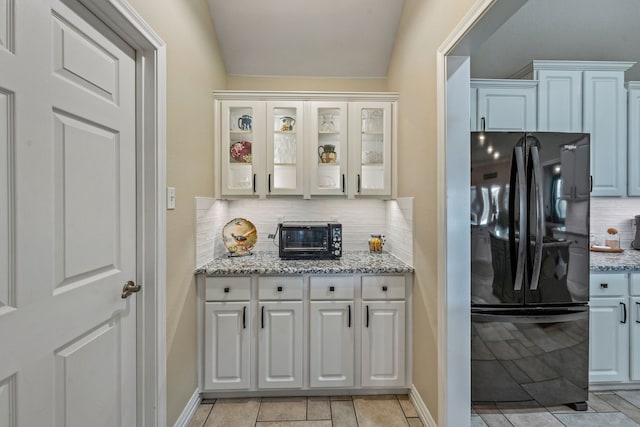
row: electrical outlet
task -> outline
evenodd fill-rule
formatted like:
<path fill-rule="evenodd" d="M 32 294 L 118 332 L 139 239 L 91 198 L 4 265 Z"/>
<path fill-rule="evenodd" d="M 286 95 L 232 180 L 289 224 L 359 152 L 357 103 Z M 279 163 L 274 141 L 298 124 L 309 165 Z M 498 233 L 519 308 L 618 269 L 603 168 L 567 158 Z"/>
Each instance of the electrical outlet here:
<path fill-rule="evenodd" d="M 176 191 L 174 187 L 167 187 L 167 209 L 175 209 L 176 195 L 175 191 Z"/>

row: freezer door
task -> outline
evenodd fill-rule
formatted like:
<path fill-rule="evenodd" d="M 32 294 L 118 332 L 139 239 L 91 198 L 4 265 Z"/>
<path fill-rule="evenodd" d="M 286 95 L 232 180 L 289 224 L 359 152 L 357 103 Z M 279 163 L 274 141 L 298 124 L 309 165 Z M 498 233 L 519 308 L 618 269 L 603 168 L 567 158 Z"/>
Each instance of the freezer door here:
<path fill-rule="evenodd" d="M 585 188 L 589 189 L 589 135 L 570 133 L 536 133 L 527 135 L 527 165 L 528 233 L 529 247 L 527 259 L 527 284 L 524 303 L 531 305 L 581 304 L 588 302 L 589 283 L 588 246 L 589 224 L 589 193 Z"/>
<path fill-rule="evenodd" d="M 527 234 L 526 197 L 526 167 L 525 148 L 523 144 L 524 133 L 482 132 L 471 132 L 471 289 L 473 305 L 482 305 L 523 304 L 524 286 L 526 274 L 526 264 L 527 240 L 520 237 Z"/>
<path fill-rule="evenodd" d="M 526 310 L 472 311 L 471 376 L 471 398 L 474 403 L 526 402 L 545 406 L 585 402 L 588 397 L 588 358 L 589 354 L 588 333 L 588 307 L 573 307 L 542 310 Z"/>

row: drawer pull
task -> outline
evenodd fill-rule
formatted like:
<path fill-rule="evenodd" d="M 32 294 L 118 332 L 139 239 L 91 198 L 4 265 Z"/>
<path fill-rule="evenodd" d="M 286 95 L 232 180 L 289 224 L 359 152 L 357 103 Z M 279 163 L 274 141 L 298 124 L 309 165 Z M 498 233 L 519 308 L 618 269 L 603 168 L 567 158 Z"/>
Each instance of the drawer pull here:
<path fill-rule="evenodd" d="M 627 322 L 627 311 L 626 304 L 621 302 L 620 305 L 622 306 L 623 310 L 623 320 L 619 323 L 624 324 Z"/>
<path fill-rule="evenodd" d="M 261 309 L 261 328 L 264 329 L 264 306 L 262 306 Z"/>
<path fill-rule="evenodd" d="M 283 291 L 283 287 L 282 286 L 278 286 L 277 289 L 278 292 L 282 292 Z"/>
<path fill-rule="evenodd" d="M 229 287 L 226 287 L 223 289 L 224 293 L 229 293 L 230 289 Z"/>
<path fill-rule="evenodd" d="M 607 289 L 608 287 L 608 283 L 601 283 L 600 286 L 603 289 Z"/>
<path fill-rule="evenodd" d="M 387 292 L 388 288 L 385 284 L 383 287 L 382 285 L 382 291 Z"/>
<path fill-rule="evenodd" d="M 335 286 L 330 286 L 329 288 L 329 292 L 335 292 Z"/>

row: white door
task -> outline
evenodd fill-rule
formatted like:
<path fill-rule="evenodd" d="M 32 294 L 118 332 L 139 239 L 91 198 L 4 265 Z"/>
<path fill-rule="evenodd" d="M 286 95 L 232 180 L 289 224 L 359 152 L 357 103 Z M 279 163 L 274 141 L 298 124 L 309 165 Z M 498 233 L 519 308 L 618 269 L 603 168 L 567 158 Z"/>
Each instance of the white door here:
<path fill-rule="evenodd" d="M 536 88 L 532 86 L 525 87 L 478 87 L 477 109 L 479 130 L 488 131 L 509 131 L 532 130 L 536 130 Z"/>
<path fill-rule="evenodd" d="M 362 358 L 362 386 L 405 386 L 405 301 L 363 301 Z"/>
<path fill-rule="evenodd" d="M 590 318 L 589 326 L 590 330 L 589 379 L 590 383 L 605 382 L 627 381 L 629 372 L 629 333 L 628 314 L 625 319 L 625 308 L 628 298 L 600 297 L 590 299 Z"/>
<path fill-rule="evenodd" d="M 259 388 L 302 388 L 302 302 L 278 302 L 260 302 L 259 307 L 260 312 L 259 327 L 259 339 L 258 358 L 259 362 L 258 381 Z"/>
<path fill-rule="evenodd" d="M 250 328 L 251 322 L 249 310 L 249 301 L 244 302 L 211 302 L 205 304 L 205 352 L 204 383 L 205 389 L 217 390 L 236 389 L 248 389 L 250 384 L 250 342 L 251 332 Z"/>
<path fill-rule="evenodd" d="M 75 1 L 40 0 L 36 1 L 0 0 L 0 238 L 0 420 L 1 426 L 132 426 L 136 424 L 136 323 L 136 298 L 121 299 L 124 282 L 136 280 L 135 52 Z"/>
<path fill-rule="evenodd" d="M 303 166 L 304 158 L 303 154 L 304 140 L 303 101 L 271 101 L 266 103 L 266 141 L 267 195 L 303 195 Z"/>
<path fill-rule="evenodd" d="M 354 385 L 354 353 L 355 341 L 353 312 L 354 306 L 353 301 L 342 302 L 326 301 L 311 301 L 310 306 L 310 387 L 345 387 Z"/>

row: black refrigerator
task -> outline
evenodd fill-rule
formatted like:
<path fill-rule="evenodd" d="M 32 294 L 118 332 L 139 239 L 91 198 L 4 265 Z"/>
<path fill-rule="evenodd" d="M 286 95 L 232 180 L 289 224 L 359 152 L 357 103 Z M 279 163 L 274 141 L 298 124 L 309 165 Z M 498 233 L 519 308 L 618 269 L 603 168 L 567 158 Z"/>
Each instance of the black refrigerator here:
<path fill-rule="evenodd" d="M 522 132 L 471 132 L 471 336 L 471 398 L 474 403 L 529 403 L 543 406 L 568 404 L 585 411 L 588 397 L 589 313 L 589 199 L 591 189 L 589 135 L 580 133 Z"/>

